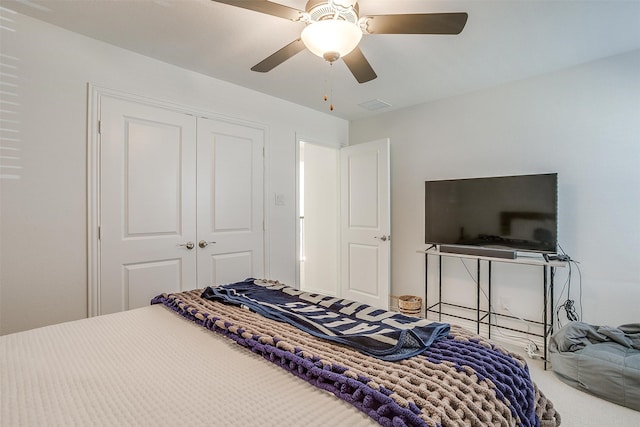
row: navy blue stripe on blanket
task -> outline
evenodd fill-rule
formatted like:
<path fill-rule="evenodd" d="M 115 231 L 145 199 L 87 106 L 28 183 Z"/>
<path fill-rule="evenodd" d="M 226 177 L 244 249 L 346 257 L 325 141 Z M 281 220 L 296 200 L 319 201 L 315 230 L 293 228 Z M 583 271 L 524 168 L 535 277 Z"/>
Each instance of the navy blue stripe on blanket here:
<path fill-rule="evenodd" d="M 277 282 L 248 279 L 242 282 L 214 287 L 207 287 L 200 296 L 206 299 L 234 305 L 244 306 L 265 317 L 290 324 L 299 328 L 314 336 L 349 346 L 365 354 L 387 361 L 398 361 L 420 354 L 436 341 L 448 336 L 450 325 L 404 315 L 376 308 L 365 304 L 339 298 L 303 292 Z"/>

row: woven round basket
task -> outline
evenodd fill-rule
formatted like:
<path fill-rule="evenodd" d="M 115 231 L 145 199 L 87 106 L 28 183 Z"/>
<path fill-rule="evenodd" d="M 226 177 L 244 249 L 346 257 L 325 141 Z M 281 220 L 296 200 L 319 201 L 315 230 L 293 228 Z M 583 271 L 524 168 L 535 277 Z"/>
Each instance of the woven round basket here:
<path fill-rule="evenodd" d="M 403 295 L 398 298 L 398 303 L 399 311 L 404 314 L 408 314 L 415 315 L 421 313 L 422 303 L 422 298 L 417 296 L 409 295 Z"/>

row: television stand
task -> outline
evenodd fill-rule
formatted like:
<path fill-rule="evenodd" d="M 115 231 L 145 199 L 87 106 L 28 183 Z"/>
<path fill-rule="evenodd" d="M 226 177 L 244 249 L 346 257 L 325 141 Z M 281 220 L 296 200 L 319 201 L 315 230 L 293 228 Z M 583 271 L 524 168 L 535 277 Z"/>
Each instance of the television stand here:
<path fill-rule="evenodd" d="M 470 321 L 476 323 L 476 333 L 480 335 L 480 325 L 486 325 L 488 338 L 491 339 L 492 326 L 539 337 L 543 339 L 543 353 L 544 369 L 547 370 L 548 352 L 548 339 L 553 332 L 554 316 L 553 304 L 554 296 L 554 276 L 556 267 L 565 267 L 568 262 L 560 260 L 550 260 L 525 257 L 512 259 L 464 253 L 455 253 L 442 251 L 445 247 L 441 246 L 440 250 L 434 247 L 424 250 L 416 251 L 425 255 L 425 317 L 430 313 L 438 313 L 438 321 L 442 321 L 442 315 Z M 542 327 L 542 334 L 530 332 L 526 330 L 496 325 L 498 323 L 492 320 L 492 316 L 496 316 L 514 319 L 519 319 L 514 316 L 498 313 L 492 310 L 492 264 L 495 262 L 535 266 L 542 268 L 543 274 L 542 292 L 544 309 L 541 320 L 535 320 L 521 319 L 529 323 L 538 325 Z M 471 307 L 444 302 L 442 298 L 442 288 L 443 284 L 442 277 L 442 257 L 452 257 L 475 260 L 477 265 L 476 298 L 476 307 Z M 438 294 L 437 301 L 429 305 L 428 287 L 429 269 L 429 256 L 438 256 Z M 487 274 L 488 305 L 486 310 L 481 308 L 481 265 L 485 265 L 488 269 Z M 455 308 L 465 312 L 469 312 L 469 315 L 463 315 L 447 312 L 446 308 Z"/>

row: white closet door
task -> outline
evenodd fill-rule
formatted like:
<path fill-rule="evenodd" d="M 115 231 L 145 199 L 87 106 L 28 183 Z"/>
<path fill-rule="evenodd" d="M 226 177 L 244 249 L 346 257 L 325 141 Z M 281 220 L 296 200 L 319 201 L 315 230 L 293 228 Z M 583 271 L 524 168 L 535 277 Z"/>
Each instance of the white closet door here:
<path fill-rule="evenodd" d="M 264 130 L 219 120 L 198 119 L 197 201 L 198 235 L 198 287 L 235 282 L 251 277 L 264 277 L 264 233 L 263 178 Z"/>
<path fill-rule="evenodd" d="M 100 241 L 100 257 L 99 314 L 110 313 L 148 305 L 151 298 L 161 293 L 195 288 L 196 282 L 196 125 L 194 117 L 184 114 L 104 96 L 101 102 Z M 189 242 L 195 245 L 191 250 L 186 246 Z"/>

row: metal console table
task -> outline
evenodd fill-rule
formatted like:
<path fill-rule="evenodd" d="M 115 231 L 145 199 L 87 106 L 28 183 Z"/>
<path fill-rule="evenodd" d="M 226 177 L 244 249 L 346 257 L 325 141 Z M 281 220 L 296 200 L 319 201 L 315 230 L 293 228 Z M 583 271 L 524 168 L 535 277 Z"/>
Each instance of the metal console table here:
<path fill-rule="evenodd" d="M 543 338 L 543 353 L 544 369 L 547 369 L 548 353 L 548 338 L 553 333 L 554 315 L 553 305 L 554 295 L 554 277 L 556 267 L 566 267 L 566 261 L 547 261 L 543 259 L 523 257 L 523 258 L 510 259 L 442 252 L 437 249 L 417 250 L 425 256 L 425 317 L 430 313 L 438 313 L 438 320 L 441 321 L 443 315 L 475 322 L 477 326 L 476 332 L 480 335 L 480 325 L 488 325 L 488 336 L 490 340 L 492 326 L 532 335 Z M 524 321 L 542 326 L 543 334 L 531 333 L 527 331 L 510 327 L 499 326 L 496 322 L 492 322 L 492 315 L 515 319 L 520 318 L 492 311 L 491 277 L 492 263 L 495 262 L 537 266 L 543 269 L 543 304 L 544 308 L 542 321 L 523 319 Z M 476 307 L 463 306 L 442 301 L 442 257 L 451 257 L 476 260 L 477 270 L 477 282 Z M 428 289 L 429 266 L 429 256 L 438 256 L 438 301 L 429 306 Z M 482 261 L 485 261 L 487 268 L 487 280 L 488 300 L 487 309 L 481 309 L 481 281 L 480 283 Z M 444 312 L 442 306 L 475 311 L 475 318 Z"/>

